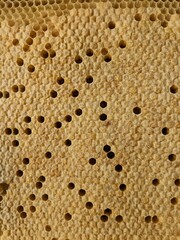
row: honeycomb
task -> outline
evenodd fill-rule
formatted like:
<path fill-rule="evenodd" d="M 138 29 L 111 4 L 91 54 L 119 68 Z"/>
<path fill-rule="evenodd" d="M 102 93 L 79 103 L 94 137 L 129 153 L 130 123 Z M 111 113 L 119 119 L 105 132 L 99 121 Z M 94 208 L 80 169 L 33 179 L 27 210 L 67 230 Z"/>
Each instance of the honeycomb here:
<path fill-rule="evenodd" d="M 179 203 L 180 169 L 180 95 L 179 91 L 180 81 L 180 0 L 26 0 L 0 0 L 0 118 L 1 122 L 0 127 L 1 158 L 0 165 L 0 240 L 7 240 L 176 240 L 180 239 L 180 207 Z"/>

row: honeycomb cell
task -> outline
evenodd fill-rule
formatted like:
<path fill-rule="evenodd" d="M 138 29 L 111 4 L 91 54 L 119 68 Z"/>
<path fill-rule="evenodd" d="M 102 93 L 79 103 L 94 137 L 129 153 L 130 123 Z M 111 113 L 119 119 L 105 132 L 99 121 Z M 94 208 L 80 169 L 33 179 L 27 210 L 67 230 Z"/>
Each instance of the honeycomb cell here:
<path fill-rule="evenodd" d="M 134 18 L 135 18 L 136 21 L 141 21 L 142 17 L 141 14 L 137 13 Z"/>
<path fill-rule="evenodd" d="M 33 72 L 35 71 L 35 67 L 34 66 L 30 64 L 28 67 L 28 71 L 32 73 Z"/>
<path fill-rule="evenodd" d="M 24 63 L 23 59 L 22 58 L 18 58 L 17 60 L 17 64 L 18 66 L 22 66 Z"/>
<path fill-rule="evenodd" d="M 48 58 L 49 54 L 46 50 L 42 50 L 41 52 L 41 56 L 44 58 Z"/>
<path fill-rule="evenodd" d="M 93 204 L 91 202 L 87 202 L 86 205 L 87 210 L 88 209 L 92 209 L 93 208 Z"/>
<path fill-rule="evenodd" d="M 15 46 L 19 44 L 19 40 L 17 39 L 13 39 L 12 44 Z"/>
<path fill-rule="evenodd" d="M 104 214 L 109 216 L 110 215 L 112 214 L 112 210 L 108 208 L 107 208 L 104 210 Z"/>
<path fill-rule="evenodd" d="M 108 216 L 104 215 L 102 215 L 100 219 L 101 219 L 102 222 L 107 222 L 108 220 Z"/>
<path fill-rule="evenodd" d="M 65 216 L 65 220 L 70 221 L 72 219 L 72 215 L 70 213 L 66 213 Z"/>
<path fill-rule="evenodd" d="M 112 21 L 111 20 L 108 24 L 109 29 L 114 29 L 115 27 L 115 23 Z"/>
<path fill-rule="evenodd" d="M 150 17 L 151 22 L 152 21 L 156 21 L 156 15 L 155 14 L 151 14 Z"/>
<path fill-rule="evenodd" d="M 71 182 L 71 183 L 68 184 L 68 188 L 72 190 L 73 189 L 75 188 L 75 184 Z"/>

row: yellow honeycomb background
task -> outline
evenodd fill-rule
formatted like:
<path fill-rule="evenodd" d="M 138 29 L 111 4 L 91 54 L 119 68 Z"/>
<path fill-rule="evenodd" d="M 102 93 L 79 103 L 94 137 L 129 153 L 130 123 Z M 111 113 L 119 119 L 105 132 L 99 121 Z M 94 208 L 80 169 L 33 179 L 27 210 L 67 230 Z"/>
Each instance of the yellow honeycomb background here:
<path fill-rule="evenodd" d="M 51 0 L 0 0 L 0 9 L 0 145 L 0 240 L 157 240 L 180 240 L 180 208 L 179 204 L 180 168 L 180 92 L 180 0 L 174 0 Z"/>

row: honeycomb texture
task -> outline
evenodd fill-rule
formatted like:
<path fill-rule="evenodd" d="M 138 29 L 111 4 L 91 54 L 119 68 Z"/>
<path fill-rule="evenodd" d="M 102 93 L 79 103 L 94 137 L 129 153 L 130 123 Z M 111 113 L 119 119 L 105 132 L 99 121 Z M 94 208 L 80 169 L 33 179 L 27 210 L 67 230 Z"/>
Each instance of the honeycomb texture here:
<path fill-rule="evenodd" d="M 180 55 L 180 0 L 174 0 L 100 0 L 0 0 L 0 7 L 0 134 L 0 240 L 136 240 L 175 240 L 180 239 L 180 208 L 179 204 L 180 168 Z"/>

